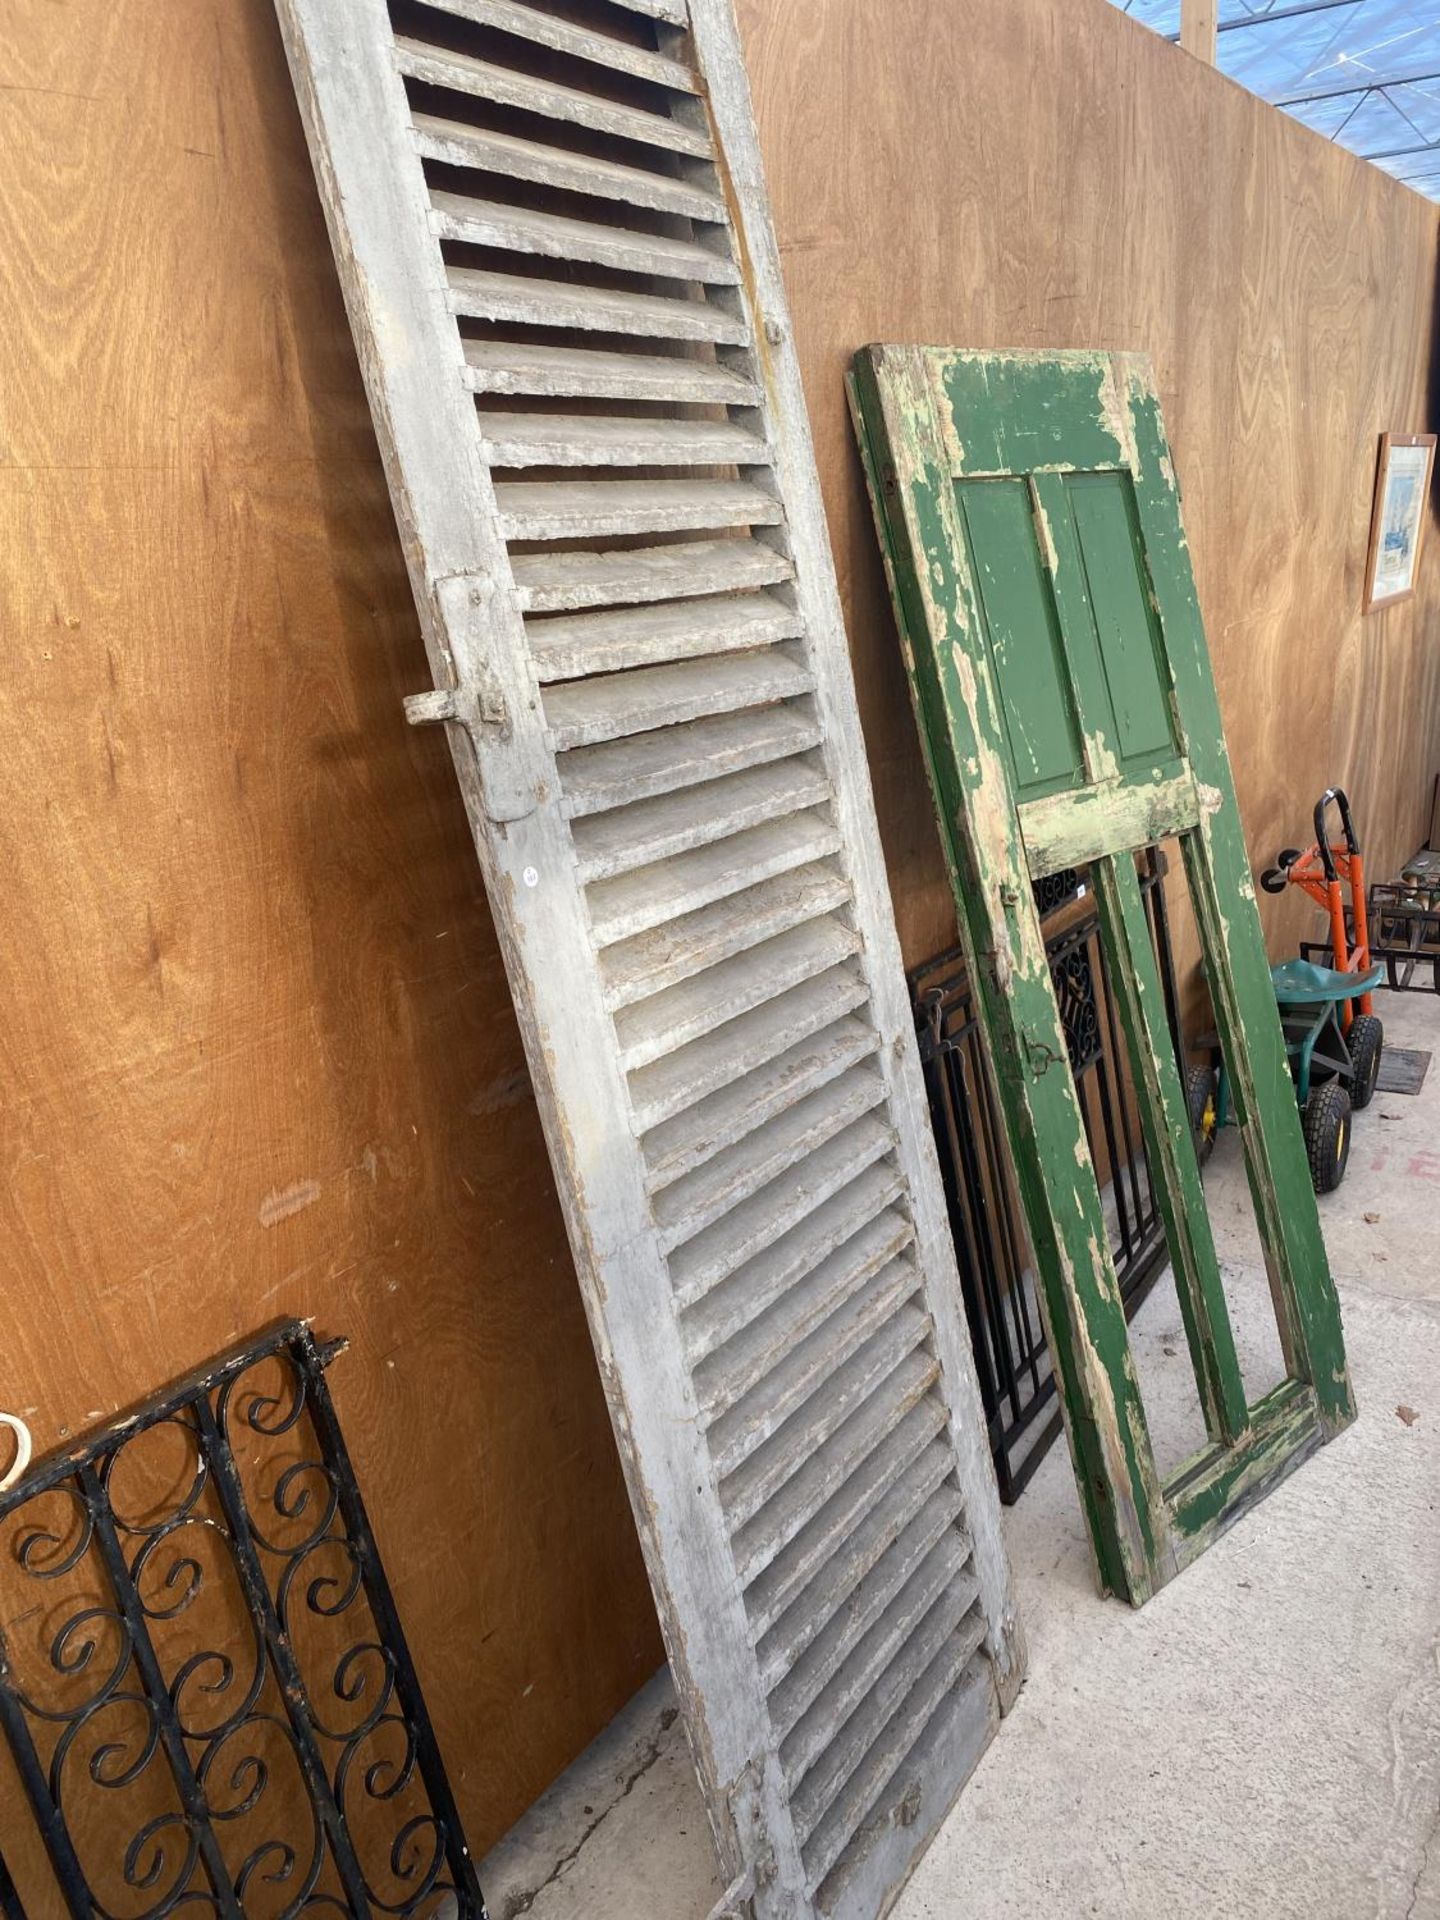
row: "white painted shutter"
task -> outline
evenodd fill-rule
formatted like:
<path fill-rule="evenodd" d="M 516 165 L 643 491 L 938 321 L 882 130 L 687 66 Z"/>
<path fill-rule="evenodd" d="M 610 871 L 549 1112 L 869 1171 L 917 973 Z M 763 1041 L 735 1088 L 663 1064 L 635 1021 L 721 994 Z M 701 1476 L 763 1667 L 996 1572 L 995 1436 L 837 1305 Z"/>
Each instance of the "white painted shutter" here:
<path fill-rule="evenodd" d="M 511 977 L 588 1312 L 723 1870 L 755 1915 L 876 1914 L 978 1757 L 1020 1678 L 1020 1640 L 863 756 L 855 701 L 737 38 L 726 1 L 591 0 L 581 22 L 525 0 L 277 0 L 438 689 L 411 702 L 412 718 L 446 720 Z"/>

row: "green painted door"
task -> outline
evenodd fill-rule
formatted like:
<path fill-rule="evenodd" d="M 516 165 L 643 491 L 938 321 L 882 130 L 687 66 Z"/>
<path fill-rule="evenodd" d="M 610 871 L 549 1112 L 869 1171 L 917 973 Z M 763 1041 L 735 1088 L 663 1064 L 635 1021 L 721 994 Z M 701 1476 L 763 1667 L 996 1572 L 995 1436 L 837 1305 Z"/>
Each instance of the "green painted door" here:
<path fill-rule="evenodd" d="M 899 620 L 919 728 L 1039 1273 L 1075 1467 L 1104 1585 L 1139 1604 L 1290 1468 L 1354 1416 L 1338 1307 L 1326 1260 L 1248 866 L 1171 462 L 1147 360 L 1094 353 L 1008 354 L 875 346 L 858 355 L 849 389 Z M 1163 1484 L 1150 1443 L 1105 1223 L 1032 894 L 1033 881 L 1068 866 L 1089 865 L 1208 1434 L 1206 1448 Z M 1252 1406 L 1242 1382 L 1136 872 L 1135 851 L 1174 834 L 1180 840 L 1282 1336 L 1288 1379 Z"/>

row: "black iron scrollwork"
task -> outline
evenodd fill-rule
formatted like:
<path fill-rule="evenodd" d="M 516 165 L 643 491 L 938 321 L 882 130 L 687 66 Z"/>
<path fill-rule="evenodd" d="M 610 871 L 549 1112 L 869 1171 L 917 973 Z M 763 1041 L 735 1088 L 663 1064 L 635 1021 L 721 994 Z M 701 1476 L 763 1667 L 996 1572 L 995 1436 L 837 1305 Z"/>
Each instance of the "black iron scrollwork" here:
<path fill-rule="evenodd" d="M 0 1503 L 0 1616 L 27 1628 L 0 1640 L 0 1720 L 63 1911 L 86 1920 L 164 1920 L 183 1913 L 249 1920 L 381 1914 L 483 1920 L 485 1911 L 420 1691 L 323 1375 L 329 1357 L 294 1321 L 233 1352 L 65 1454 L 42 1460 Z M 17 1885 L 0 1857 L 0 1918 L 25 1920 Z"/>
<path fill-rule="evenodd" d="M 1073 867 L 1060 870 L 1033 883 L 1036 910 L 1043 919 L 1079 895 L 1082 883 L 1081 871 Z"/>
<path fill-rule="evenodd" d="M 951 948 L 913 971 L 910 978 L 919 1043 L 964 1300 L 1002 1499 L 1013 1502 L 1060 1429 L 1060 1417 L 1031 1258 L 1012 1193 L 999 1107 L 983 1056 L 978 1019 L 962 954 Z M 1066 1043 L 1063 1057 L 1047 1041 L 1031 1043 L 1026 1057 L 1032 1075 L 1071 1071 L 1111 1230 L 1111 1251 L 1127 1311 L 1133 1311 L 1165 1263 L 1166 1242 L 1128 1084 L 1123 1030 L 1106 976 L 1100 920 L 1085 870 L 1067 869 L 1034 883 L 1036 910 L 1046 918 L 1046 949 Z M 1140 879 L 1177 1060 L 1184 1057 L 1163 882 L 1166 861 L 1158 848 L 1143 855 Z"/>
<path fill-rule="evenodd" d="M 1072 1072 L 1079 1073 L 1100 1056 L 1102 1049 L 1099 1007 L 1097 1003 L 1095 973 L 1088 940 L 1071 945 L 1063 954 L 1051 957 L 1051 972 Z"/>

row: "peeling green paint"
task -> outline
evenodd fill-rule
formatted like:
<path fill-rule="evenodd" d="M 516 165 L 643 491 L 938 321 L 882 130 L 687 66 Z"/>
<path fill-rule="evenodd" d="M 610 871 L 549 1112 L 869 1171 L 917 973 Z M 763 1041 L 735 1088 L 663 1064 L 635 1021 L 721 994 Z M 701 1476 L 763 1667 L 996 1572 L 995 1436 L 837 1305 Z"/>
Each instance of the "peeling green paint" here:
<path fill-rule="evenodd" d="M 857 356 L 848 388 L 905 653 L 919 731 L 1037 1268 L 1074 1462 L 1103 1584 L 1138 1604 L 1353 1411 L 1335 1294 L 1326 1263 L 1253 898 L 1170 459 L 1147 364 L 1131 355 L 999 354 L 875 346 Z M 1162 1488 L 1150 1444 L 1103 1215 L 1030 885 L 1036 876 L 1082 862 L 1094 867 L 1102 925 L 1210 1440 L 1206 1451 Z M 1252 1409 L 1246 1405 L 1131 850 L 1179 834 L 1216 1002 L 1291 1381 Z"/>

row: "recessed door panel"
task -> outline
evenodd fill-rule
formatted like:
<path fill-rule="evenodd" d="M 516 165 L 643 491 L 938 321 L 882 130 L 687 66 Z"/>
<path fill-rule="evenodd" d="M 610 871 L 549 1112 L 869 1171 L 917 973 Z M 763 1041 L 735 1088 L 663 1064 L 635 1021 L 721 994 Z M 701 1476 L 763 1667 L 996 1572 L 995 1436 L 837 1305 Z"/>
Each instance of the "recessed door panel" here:
<path fill-rule="evenodd" d="M 1128 767 L 1175 755 L 1175 741 L 1154 611 L 1150 605 L 1129 476 L 1119 472 L 1066 476 L 1065 487 L 1095 626 L 1106 693 L 1113 718 L 1116 755 Z"/>
<path fill-rule="evenodd" d="M 1007 743 L 1017 794 L 1028 799 L 1067 786 L 1081 777 L 1083 765 L 1077 719 L 1062 656 L 1058 618 L 1038 545 L 1029 489 L 1023 480 L 965 481 L 957 489 L 990 658 L 1004 718 Z"/>

